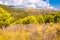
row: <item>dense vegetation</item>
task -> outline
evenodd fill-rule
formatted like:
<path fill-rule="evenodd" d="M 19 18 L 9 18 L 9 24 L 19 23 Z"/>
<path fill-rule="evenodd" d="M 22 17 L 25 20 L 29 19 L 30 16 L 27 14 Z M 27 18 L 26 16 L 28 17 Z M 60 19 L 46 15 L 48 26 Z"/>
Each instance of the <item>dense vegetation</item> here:
<path fill-rule="evenodd" d="M 40 12 L 40 10 L 37 12 L 29 10 L 27 10 L 23 9 L 25 10 L 18 9 L 14 9 L 13 7 L 13 9 L 7 6 L 7 8 L 3 7 L 5 6 L 0 5 L 1 6 L 0 9 L 0 40 L 60 40 L 60 12 L 58 11 L 54 11 L 46 12 L 48 11 L 44 12 L 46 11 Z"/>
<path fill-rule="evenodd" d="M 32 14 L 28 15 L 26 14 L 25 18 L 24 16 L 25 12 L 23 15 L 23 19 L 21 16 L 18 18 L 18 16 L 12 14 L 7 12 L 7 11 L 2 8 L 0 8 L 0 21 L 1 19 L 0 24 L 1 28 L 2 26 L 6 26 L 12 24 L 35 24 L 48 23 L 60 23 L 60 12 L 55 12 L 48 14 L 50 13 L 46 14 L 42 14 L 42 13 L 38 15 L 34 15 Z M 17 18 L 19 19 L 15 19 L 16 18 Z M 22 12 L 24 12 L 23 10 Z M 37 14 L 38 14 L 38 13 L 37 12 Z M 12 17 L 12 15 L 13 15 L 13 16 Z M 14 17 L 15 16 L 17 17 Z"/>
<path fill-rule="evenodd" d="M 17 8 L 16 10 L 16 8 L 12 8 L 8 6 L 2 5 L 0 3 L 0 7 L 2 7 L 4 9 L 14 17 L 14 19 L 24 18 L 24 17 L 32 15 L 37 16 L 43 14 L 41 15 L 48 14 L 54 14 L 54 12 L 60 12 L 58 11 L 53 10 L 45 9 L 47 10 L 43 9 L 37 9 L 39 10 L 33 9 L 21 9 Z"/>
<path fill-rule="evenodd" d="M 4 10 L 5 9 L 0 8 L 0 27 L 5 26 L 7 26 L 13 22 L 13 17 L 10 16 L 12 15 Z"/>
<path fill-rule="evenodd" d="M 35 16 L 28 16 L 22 19 L 20 19 L 14 22 L 14 23 L 19 24 L 35 24 L 40 23 L 38 24 L 45 23 L 60 23 L 60 13 L 59 12 L 55 14 L 48 14 Z"/>

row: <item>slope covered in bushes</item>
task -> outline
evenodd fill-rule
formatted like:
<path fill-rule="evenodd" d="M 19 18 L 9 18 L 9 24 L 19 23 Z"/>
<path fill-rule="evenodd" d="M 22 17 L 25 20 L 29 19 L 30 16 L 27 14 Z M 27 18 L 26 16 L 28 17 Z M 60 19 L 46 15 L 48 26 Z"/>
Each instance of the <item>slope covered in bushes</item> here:
<path fill-rule="evenodd" d="M 12 14 L 12 16 L 16 19 L 23 18 L 27 16 L 34 15 L 32 16 L 37 16 L 43 14 L 41 15 L 48 14 L 53 14 L 55 12 L 59 12 L 59 11 L 47 9 L 28 9 L 30 8 L 25 9 L 15 8 L 9 7 L 11 6 L 1 5 L 0 3 L 0 7 L 1 7 L 11 14 Z"/>
<path fill-rule="evenodd" d="M 45 13 L 44 14 L 42 13 L 34 12 L 36 13 L 32 12 L 32 14 L 28 12 L 24 11 L 26 12 L 22 11 L 21 10 L 20 14 L 16 13 L 10 14 L 12 13 L 7 13 L 9 12 L 5 10 L 7 9 L 4 10 L 1 6 L 0 8 L 0 13 L 1 17 L 0 15 L 1 23 L 0 21 L 1 26 L 6 26 L 12 24 L 10 23 L 15 24 L 35 24 L 40 23 L 38 24 L 45 23 L 52 23 L 50 22 L 56 23 L 60 23 L 60 12 L 54 12 L 50 14 L 48 13 L 49 14 Z M 13 21 L 14 19 L 14 23 Z M 36 14 L 37 14 L 37 15 L 36 16 Z M 19 16 L 18 17 L 18 15 L 19 15 Z"/>
<path fill-rule="evenodd" d="M 28 16 L 24 18 L 21 18 L 15 21 L 13 24 L 36 24 L 40 23 L 38 24 L 45 23 L 60 23 L 60 12 L 59 12 L 52 14 L 48 14 L 35 16 Z"/>
<path fill-rule="evenodd" d="M 32 9 L 30 10 L 30 9 L 27 9 L 25 10 L 25 9 L 24 10 L 20 10 L 20 9 L 17 10 L 18 9 L 11 8 L 7 6 L 4 6 L 4 5 L 0 5 L 0 40 L 60 40 L 60 12 L 57 11 L 51 11 L 49 12 L 47 10 L 45 11 L 45 10 L 42 11 L 41 10 L 35 10 L 35 9 Z M 7 7 L 7 8 L 6 7 Z M 18 11 L 19 10 L 19 11 Z"/>
<path fill-rule="evenodd" d="M 10 13 L 9 13 L 2 8 L 0 6 L 0 27 L 5 26 L 6 26 L 12 23 L 13 19 L 13 18 Z"/>

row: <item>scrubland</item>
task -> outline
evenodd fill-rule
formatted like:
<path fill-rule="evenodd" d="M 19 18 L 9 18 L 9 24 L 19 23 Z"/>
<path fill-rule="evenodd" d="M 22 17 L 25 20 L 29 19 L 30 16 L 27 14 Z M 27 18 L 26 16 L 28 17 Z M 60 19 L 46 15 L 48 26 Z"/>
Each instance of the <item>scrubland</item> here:
<path fill-rule="evenodd" d="M 17 9 L 19 10 L 12 8 L 8 7 L 7 5 L 7 8 L 5 8 L 6 6 L 4 6 L 0 5 L 3 7 L 0 7 L 0 40 L 60 40 L 60 12 L 58 11 L 52 11 L 54 10 L 49 11 L 45 10 L 47 11 L 43 10 L 40 10 L 36 11 L 38 10 L 31 11 L 32 9 L 31 10 L 27 9 L 29 10 L 25 10 Z"/>

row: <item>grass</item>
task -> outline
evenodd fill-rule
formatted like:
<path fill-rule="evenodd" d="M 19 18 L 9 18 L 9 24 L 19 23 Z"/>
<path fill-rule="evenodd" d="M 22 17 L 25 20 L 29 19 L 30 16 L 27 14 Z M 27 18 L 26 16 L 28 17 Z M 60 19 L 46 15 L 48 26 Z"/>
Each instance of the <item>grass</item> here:
<path fill-rule="evenodd" d="M 60 24 L 58 23 L 54 24 L 33 24 L 25 25 L 21 25 L 17 24 L 19 25 L 13 25 L 12 27 L 12 25 L 7 28 L 4 28 L 0 29 L 0 40 L 60 40 L 60 31 L 59 27 L 60 29 Z M 58 30 L 59 28 L 59 32 Z"/>
<path fill-rule="evenodd" d="M 25 25 L 21 24 L 23 25 L 18 24 L 14 25 L 10 25 L 10 26 L 6 28 L 2 27 L 4 28 L 0 28 L 0 40 L 60 40 L 60 23 L 53 23 L 47 24 L 49 23 L 45 24 L 44 23 L 42 24 L 29 24 Z M 10 13 L 11 13 L 15 20 L 26 17 L 26 16 L 33 15 L 35 16 L 48 14 L 49 12 L 49 14 L 52 13 L 50 14 L 57 13 L 57 11 L 51 10 L 42 10 L 28 9 L 24 10 L 20 9 L 15 9 L 4 5 L 0 5 L 0 7 L 4 9 Z M 34 11 L 33 12 L 33 10 L 34 10 Z"/>

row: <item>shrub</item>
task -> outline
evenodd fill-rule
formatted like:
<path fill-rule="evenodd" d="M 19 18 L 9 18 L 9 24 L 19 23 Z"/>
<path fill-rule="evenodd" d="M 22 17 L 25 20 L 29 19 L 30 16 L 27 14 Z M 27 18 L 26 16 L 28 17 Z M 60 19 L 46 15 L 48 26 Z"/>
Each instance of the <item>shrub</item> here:
<path fill-rule="evenodd" d="M 50 14 L 46 15 L 45 14 L 44 19 L 45 23 L 55 22 L 54 21 L 54 16 L 52 15 L 48 15 Z"/>
<path fill-rule="evenodd" d="M 28 16 L 27 18 L 26 16 L 23 20 L 23 24 L 36 24 L 37 22 L 36 17 L 34 16 Z"/>
<path fill-rule="evenodd" d="M 5 26 L 7 26 L 12 23 L 13 19 L 13 17 L 11 17 L 11 15 L 3 9 L 1 7 L 0 10 L 0 27 Z"/>
<path fill-rule="evenodd" d="M 38 23 L 43 23 L 44 21 L 42 14 L 41 16 L 37 16 L 36 18 L 37 18 Z"/>
<path fill-rule="evenodd" d="M 60 13 L 59 12 L 55 14 L 54 21 L 56 22 L 60 22 Z"/>
<path fill-rule="evenodd" d="M 22 21 L 23 23 L 23 19 L 20 19 L 18 20 L 11 24 L 11 25 L 22 24 L 23 24 Z"/>
<path fill-rule="evenodd" d="M 36 17 L 32 16 L 28 16 L 22 19 L 20 19 L 13 23 L 14 24 L 34 24 L 38 23 L 36 19 Z"/>

